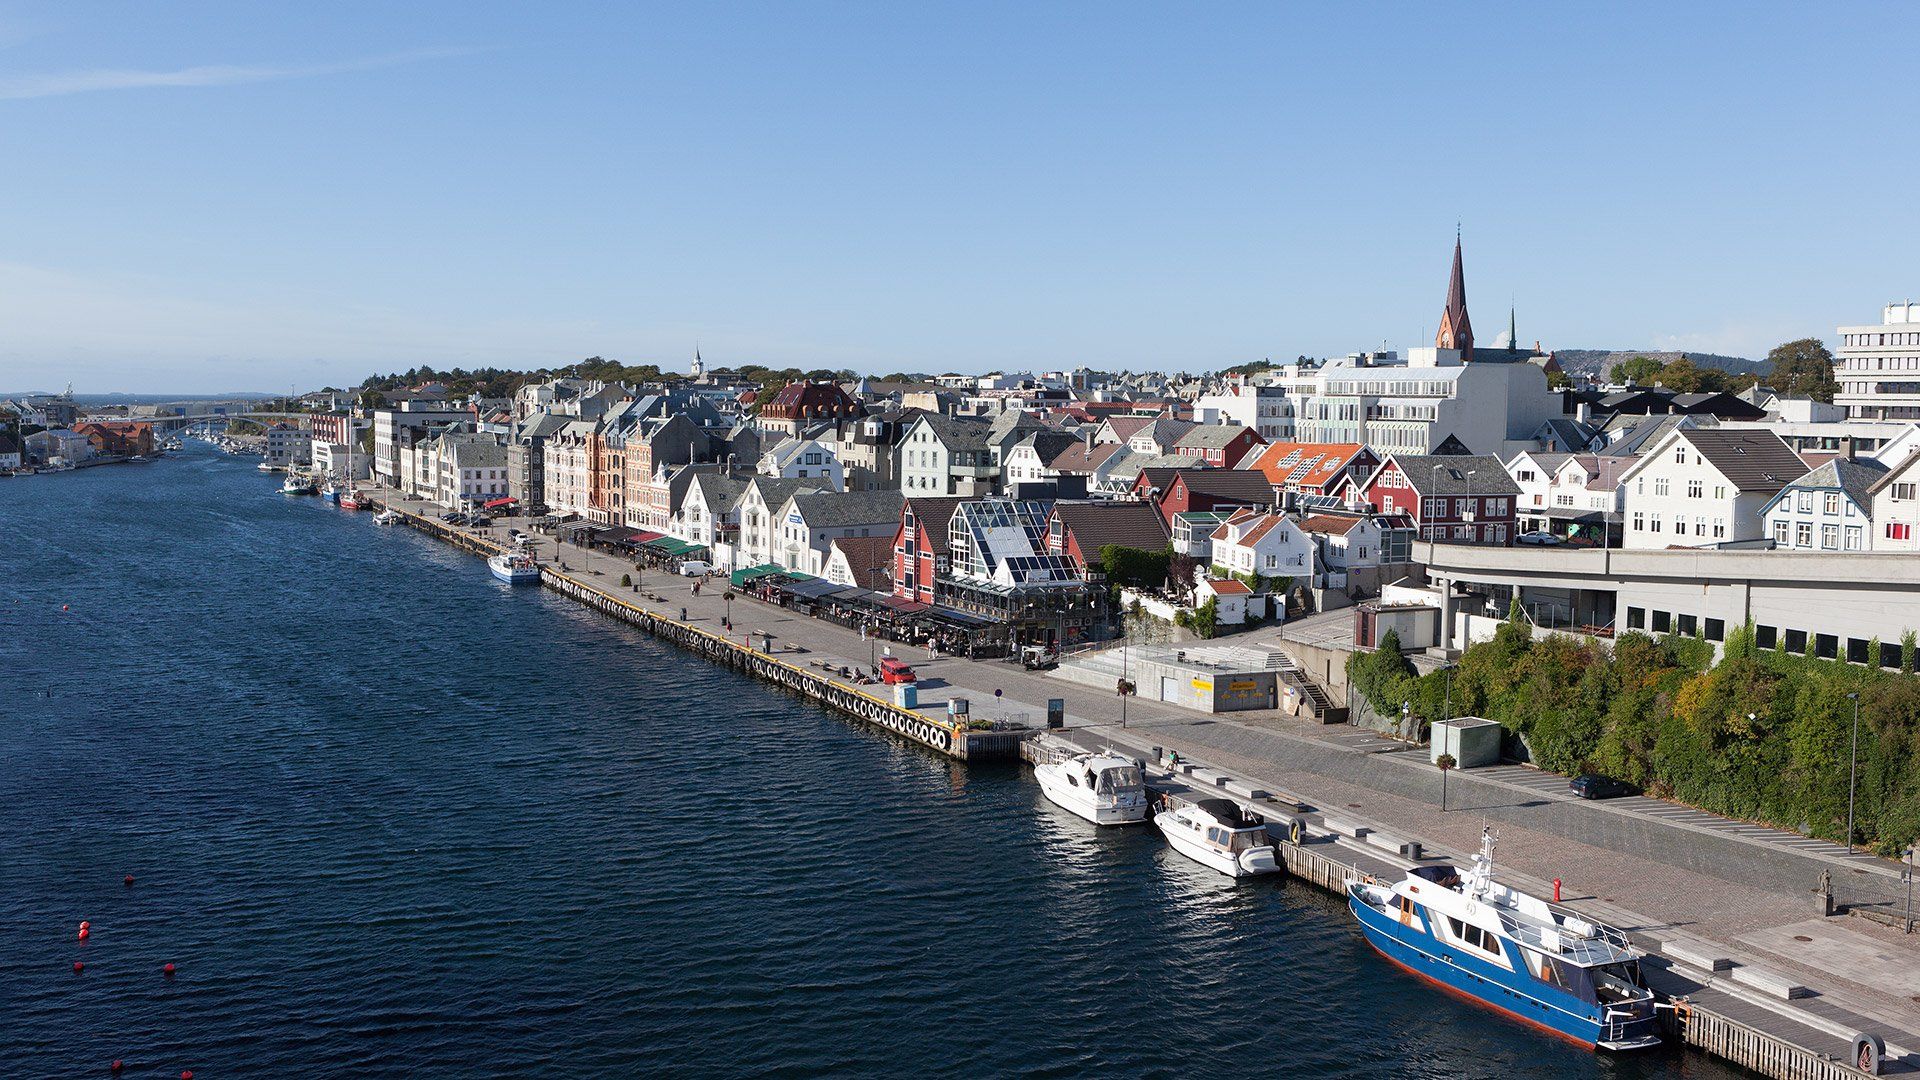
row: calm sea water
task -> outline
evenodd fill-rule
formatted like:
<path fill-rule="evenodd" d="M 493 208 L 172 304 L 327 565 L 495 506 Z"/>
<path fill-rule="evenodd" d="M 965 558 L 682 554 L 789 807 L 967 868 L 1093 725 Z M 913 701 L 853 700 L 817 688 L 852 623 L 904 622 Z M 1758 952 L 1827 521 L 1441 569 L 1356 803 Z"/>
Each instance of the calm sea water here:
<path fill-rule="evenodd" d="M 1018 768 L 958 766 L 669 649 L 545 593 L 495 584 L 478 560 L 308 499 L 287 499 L 247 461 L 203 452 L 159 463 L 0 482 L 0 1074 L 15 1076 L 103 1075 L 117 1057 L 133 1076 L 639 1076 L 841 1075 L 1627 1077 L 1732 1075 L 1697 1057 L 1599 1057 L 1526 1030 L 1401 975 L 1365 948 L 1330 895 L 1289 882 L 1233 883 L 1165 851 L 1150 828 L 1106 834 L 1050 808 Z"/>

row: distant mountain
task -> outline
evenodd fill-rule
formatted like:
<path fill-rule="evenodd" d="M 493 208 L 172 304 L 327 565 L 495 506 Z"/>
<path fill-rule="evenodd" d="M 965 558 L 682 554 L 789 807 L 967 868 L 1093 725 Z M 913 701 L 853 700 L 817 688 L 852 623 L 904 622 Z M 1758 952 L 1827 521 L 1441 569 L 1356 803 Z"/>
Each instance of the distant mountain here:
<path fill-rule="evenodd" d="M 1684 356 L 1695 365 L 1702 368 L 1712 368 L 1736 374 L 1765 374 L 1769 366 L 1766 361 L 1714 354 L 1649 349 L 1634 350 L 1556 349 L 1552 353 L 1563 370 L 1575 378 L 1590 376 L 1604 380 L 1613 366 L 1639 356 L 1646 356 L 1665 364 Z"/>

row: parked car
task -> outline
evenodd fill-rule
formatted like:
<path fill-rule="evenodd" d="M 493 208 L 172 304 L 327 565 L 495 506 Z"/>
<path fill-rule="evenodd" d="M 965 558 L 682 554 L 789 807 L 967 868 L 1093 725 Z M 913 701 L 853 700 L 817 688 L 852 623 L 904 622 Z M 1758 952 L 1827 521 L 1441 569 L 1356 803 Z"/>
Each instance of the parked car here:
<path fill-rule="evenodd" d="M 463 516 L 457 511 L 448 511 L 439 516 L 443 522 L 453 522 L 454 519 Z"/>
<path fill-rule="evenodd" d="M 475 527 L 485 527 L 491 525 L 491 519 L 484 515 L 476 515 L 471 518 L 469 523 Z"/>
<path fill-rule="evenodd" d="M 1570 781 L 1570 790 L 1576 797 L 1592 800 L 1615 798 L 1633 793 L 1633 788 L 1626 782 L 1599 774 L 1583 774 Z"/>
<path fill-rule="evenodd" d="M 691 577 L 697 577 L 708 573 L 712 568 L 711 564 L 700 560 L 684 560 L 679 565 L 678 571 L 682 576 Z"/>
<path fill-rule="evenodd" d="M 1515 544 L 1520 544 L 1544 546 L 1558 546 L 1565 542 L 1562 538 L 1549 532 L 1537 531 L 1516 535 Z"/>
<path fill-rule="evenodd" d="M 882 682 L 888 684 L 913 683 L 917 681 L 917 675 L 907 663 L 895 657 L 886 657 L 881 660 L 879 666 Z"/>
<path fill-rule="evenodd" d="M 445 516 L 444 520 L 449 523 L 455 525 L 465 525 L 468 519 L 465 513 L 455 512 Z"/>

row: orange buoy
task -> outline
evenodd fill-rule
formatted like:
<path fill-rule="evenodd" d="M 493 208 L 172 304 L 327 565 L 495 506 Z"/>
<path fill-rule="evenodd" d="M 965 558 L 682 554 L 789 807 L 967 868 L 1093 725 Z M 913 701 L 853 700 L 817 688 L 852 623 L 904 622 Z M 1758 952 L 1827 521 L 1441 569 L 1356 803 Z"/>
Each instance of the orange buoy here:
<path fill-rule="evenodd" d="M 73 964 L 73 969 L 75 973 L 81 973 L 84 968 L 84 963 L 76 960 Z"/>
<path fill-rule="evenodd" d="M 168 976 L 171 976 L 175 974 L 175 964 L 171 962 L 167 962 L 163 968 L 163 973 Z"/>

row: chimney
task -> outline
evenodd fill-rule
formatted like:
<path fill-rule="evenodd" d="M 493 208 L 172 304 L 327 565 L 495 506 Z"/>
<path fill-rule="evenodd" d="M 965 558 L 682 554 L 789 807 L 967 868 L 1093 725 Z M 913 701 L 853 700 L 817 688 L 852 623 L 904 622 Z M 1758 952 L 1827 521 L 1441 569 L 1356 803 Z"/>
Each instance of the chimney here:
<path fill-rule="evenodd" d="M 1840 444 L 1841 455 L 1847 462 L 1854 462 L 1856 458 L 1856 446 L 1854 438 L 1850 435 L 1842 436 Z"/>

